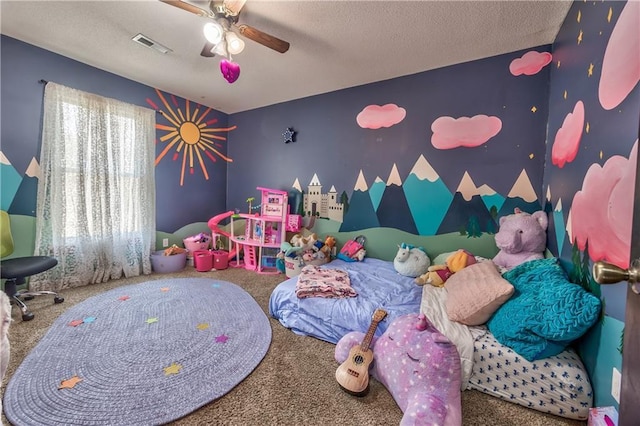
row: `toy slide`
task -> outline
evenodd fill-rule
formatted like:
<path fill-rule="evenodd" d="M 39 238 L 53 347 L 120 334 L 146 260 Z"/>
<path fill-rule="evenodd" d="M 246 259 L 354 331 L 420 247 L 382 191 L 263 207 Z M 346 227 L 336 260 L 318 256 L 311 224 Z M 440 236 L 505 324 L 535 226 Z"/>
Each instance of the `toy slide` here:
<path fill-rule="evenodd" d="M 218 226 L 221 221 L 235 214 L 235 211 L 229 211 L 217 215 L 212 217 L 207 223 L 212 232 L 216 234 L 222 235 L 228 238 L 230 237 L 230 233 L 223 230 Z M 238 249 L 239 244 L 234 244 L 232 249 L 229 252 L 228 259 L 229 261 L 235 257 L 236 257 Z"/>

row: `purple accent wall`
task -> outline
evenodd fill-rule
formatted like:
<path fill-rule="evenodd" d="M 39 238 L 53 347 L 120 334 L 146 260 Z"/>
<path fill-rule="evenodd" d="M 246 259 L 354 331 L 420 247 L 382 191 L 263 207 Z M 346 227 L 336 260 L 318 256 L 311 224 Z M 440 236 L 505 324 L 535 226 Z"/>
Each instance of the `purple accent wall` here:
<path fill-rule="evenodd" d="M 22 42 L 3 35 L 1 39 L 1 72 L 2 76 L 1 95 L 1 151 L 11 164 L 1 164 L 3 190 L 14 190 L 6 187 L 11 179 L 4 180 L 5 176 L 21 175 L 24 182 L 28 182 L 25 173 L 32 159 L 38 160 L 40 155 L 44 84 L 40 80 L 50 81 L 76 89 L 150 108 L 149 99 L 162 110 L 166 111 L 155 89 Z M 170 153 L 159 162 L 156 168 L 157 194 L 156 193 L 157 230 L 171 233 L 184 226 L 196 222 L 204 222 L 225 208 L 227 185 L 227 162 L 220 160 L 214 161 L 203 155 L 208 176 L 207 180 L 198 163 L 193 169 L 193 175 L 187 167 L 182 187 L 179 182 L 182 171 L 181 157 L 174 159 Z M 20 185 L 11 203 L 3 207 L 13 214 L 35 215 L 36 185 Z M 172 109 L 186 111 L 187 100 L 162 92 Z M 212 109 L 205 120 L 217 120 L 215 127 L 227 127 L 228 115 Z M 160 154 L 167 144 L 159 139 L 168 132 L 157 130 L 156 155 Z M 224 155 L 227 151 L 227 143 L 223 141 L 217 148 Z M 158 124 L 171 124 L 159 114 L 155 117 Z M 190 102 L 191 111 L 198 104 Z M 207 108 L 200 108 L 201 113 Z"/>
<path fill-rule="evenodd" d="M 535 48 L 306 98 L 235 114 L 230 117 L 230 123 L 239 127 L 231 137 L 229 152 L 235 160 L 229 167 L 230 190 L 227 197 L 227 207 L 244 209 L 246 197 L 254 196 L 258 185 L 289 190 L 297 177 L 304 192 L 315 173 L 326 191 L 334 185 L 339 195 L 344 191 L 351 197 L 360 170 L 362 170 L 369 189 L 377 176 L 386 182 L 395 163 L 403 183 L 421 154 L 435 170 L 451 193 L 455 193 L 465 173 L 469 173 L 476 186 L 487 185 L 506 198 L 522 170 L 526 170 L 534 189 L 541 200 L 549 84 L 549 66 L 534 75 L 513 76 L 509 70 L 510 62 L 530 50 L 549 52 L 550 45 Z M 472 117 L 477 115 L 498 116 L 502 122 L 502 130 L 479 148 L 436 149 L 431 142 L 431 124 L 440 116 Z M 384 105 L 390 103 L 406 109 L 406 118 L 390 128 L 371 129 L 359 127 L 356 116 L 368 105 Z M 285 144 L 281 135 L 289 126 L 297 130 L 296 142 Z"/>

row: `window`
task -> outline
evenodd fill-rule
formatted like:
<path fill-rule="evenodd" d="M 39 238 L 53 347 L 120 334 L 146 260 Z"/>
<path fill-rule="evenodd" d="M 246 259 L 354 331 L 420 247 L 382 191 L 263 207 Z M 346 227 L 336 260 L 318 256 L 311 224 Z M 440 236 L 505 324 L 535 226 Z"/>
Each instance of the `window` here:
<path fill-rule="evenodd" d="M 36 233 L 36 253 L 58 257 L 59 265 L 48 272 L 32 278 L 31 287 L 37 289 L 72 287 L 151 272 L 150 255 L 155 245 L 155 187 L 154 166 L 155 112 L 149 109 L 102 97 L 48 82 L 45 89 L 41 163 L 42 175 L 38 187 Z"/>

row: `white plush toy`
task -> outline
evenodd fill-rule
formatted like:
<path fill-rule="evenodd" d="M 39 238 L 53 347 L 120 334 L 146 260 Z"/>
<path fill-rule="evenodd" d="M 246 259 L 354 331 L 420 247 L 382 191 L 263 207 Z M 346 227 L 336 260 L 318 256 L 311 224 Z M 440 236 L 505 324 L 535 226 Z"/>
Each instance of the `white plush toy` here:
<path fill-rule="evenodd" d="M 394 268 L 399 274 L 410 277 L 417 277 L 427 272 L 431 262 L 425 251 L 420 247 L 415 247 L 409 244 L 403 243 L 398 246 L 398 251 L 394 259 Z"/>

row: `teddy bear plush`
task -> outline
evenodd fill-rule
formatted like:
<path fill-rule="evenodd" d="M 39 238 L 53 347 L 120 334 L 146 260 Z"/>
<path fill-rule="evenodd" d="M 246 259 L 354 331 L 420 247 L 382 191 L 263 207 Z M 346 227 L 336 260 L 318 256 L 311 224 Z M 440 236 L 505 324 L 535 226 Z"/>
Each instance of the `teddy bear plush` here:
<path fill-rule="evenodd" d="M 404 413 L 400 425 L 431 425 L 458 426 L 462 424 L 461 403 L 461 370 L 459 354 L 454 344 L 438 331 L 427 319 L 424 314 L 413 313 L 397 317 L 380 337 L 372 339 L 373 361 L 371 367 L 372 376 L 384 385 Z M 362 342 L 365 334 L 361 332 L 350 332 L 339 340 L 335 349 L 335 360 L 342 364 L 348 357 L 351 349 Z"/>
<path fill-rule="evenodd" d="M 543 211 L 537 211 L 531 214 L 516 209 L 514 214 L 501 217 L 499 221 L 500 229 L 495 235 L 495 241 L 499 251 L 493 259 L 494 264 L 506 269 L 510 269 L 527 261 L 544 258 L 544 252 L 546 247 L 548 219 L 547 214 Z"/>
<path fill-rule="evenodd" d="M 326 237 L 324 242 L 319 249 L 322 253 L 323 252 L 326 258 L 331 258 L 333 249 L 336 245 L 336 241 L 335 237 L 329 235 L 329 236 Z"/>
<path fill-rule="evenodd" d="M 433 265 L 429 267 L 427 272 L 417 277 L 415 281 L 418 285 L 430 284 L 436 287 L 443 287 L 448 278 L 455 273 L 468 266 L 476 263 L 476 260 L 474 256 L 466 250 L 461 249 L 448 256 L 444 265 Z"/>

